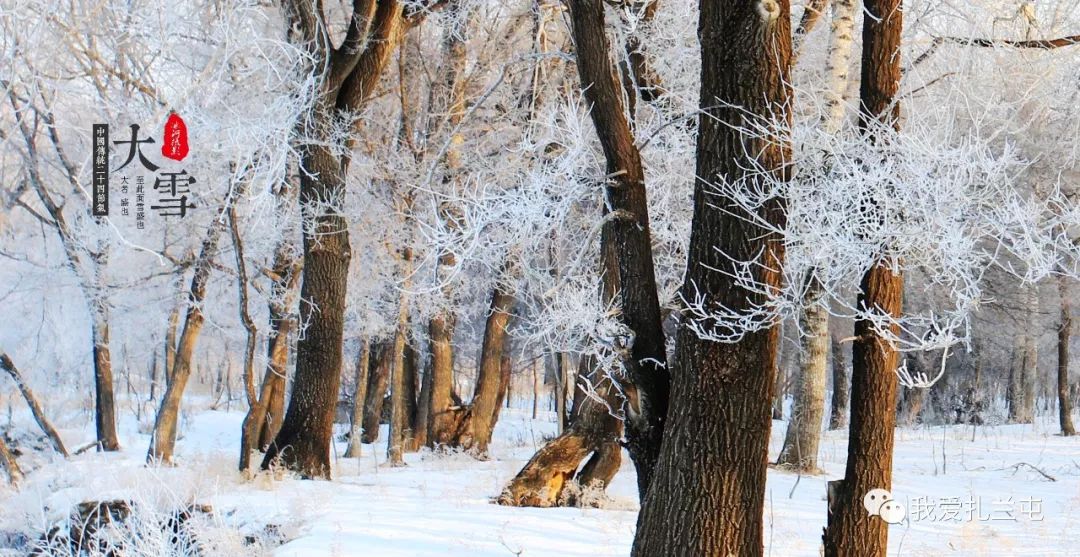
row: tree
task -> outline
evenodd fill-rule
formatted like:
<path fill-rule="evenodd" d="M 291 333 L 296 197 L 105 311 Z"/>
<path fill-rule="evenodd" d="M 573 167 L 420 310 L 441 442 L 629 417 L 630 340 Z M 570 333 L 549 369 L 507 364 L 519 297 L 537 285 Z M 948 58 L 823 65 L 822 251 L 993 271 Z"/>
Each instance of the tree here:
<path fill-rule="evenodd" d="M 1059 413 L 1059 423 L 1063 437 L 1077 435 L 1072 420 L 1072 409 L 1069 382 L 1069 344 L 1071 335 L 1072 323 L 1071 301 L 1069 296 L 1067 279 L 1059 276 L 1058 281 L 1060 300 L 1060 320 L 1058 332 L 1057 390 Z"/>
<path fill-rule="evenodd" d="M 658 464 L 640 513 L 633 551 L 636 556 L 673 555 L 761 555 L 763 551 L 763 517 L 767 452 L 771 419 L 770 396 L 775 378 L 780 331 L 774 320 L 748 331 L 733 331 L 713 316 L 713 312 L 750 313 L 767 301 L 768 291 L 779 287 L 785 251 L 779 237 L 757 222 L 783 227 L 783 202 L 771 198 L 750 214 L 725 195 L 715 195 L 715 182 L 731 184 L 735 189 L 756 190 L 769 172 L 779 181 L 787 179 L 790 147 L 783 135 L 747 136 L 739 128 L 754 118 L 768 119 L 776 131 L 789 126 L 791 35 L 788 2 L 701 0 L 698 30 L 702 60 L 694 210 L 688 259 L 682 295 L 688 306 L 679 325 L 669 412 Z M 745 269 L 763 289 L 750 292 L 734 279 Z M 747 172 L 751 165 L 761 165 L 765 173 Z"/>
<path fill-rule="evenodd" d="M 847 465 L 843 479 L 830 482 L 828 492 L 828 523 L 823 537 L 826 556 L 864 555 L 884 557 L 887 549 L 888 523 L 877 516 L 868 515 L 862 505 L 863 497 L 873 489 L 891 489 L 893 447 L 896 412 L 898 350 L 892 339 L 884 335 L 871 318 L 858 318 L 855 323 L 852 366 L 851 411 Z M 901 76 L 900 45 L 903 17 L 900 0 L 865 0 L 860 98 L 860 127 L 872 143 L 874 129 L 898 129 L 899 105 L 896 98 Z M 882 315 L 893 322 L 890 328 L 893 339 L 900 333 L 896 321 L 902 309 L 903 276 L 891 259 L 890 246 L 882 246 L 876 261 L 861 281 L 858 305 L 869 313 Z M 866 211 L 873 215 L 875 199 L 867 199 Z"/>
<path fill-rule="evenodd" d="M 346 289 L 350 255 L 347 221 L 339 209 L 344 199 L 348 155 L 340 148 L 350 141 L 334 134 L 335 122 L 357 111 L 371 94 L 398 41 L 404 21 L 402 3 L 394 1 L 355 0 L 346 36 L 336 48 L 331 43 L 321 6 L 291 1 L 286 7 L 291 23 L 299 32 L 293 39 L 308 49 L 316 67 L 322 70 L 319 92 L 305 131 L 313 141 L 302 146 L 300 200 L 305 216 L 303 273 L 301 287 L 301 320 L 308 326 L 297 344 L 297 360 L 293 392 L 280 431 L 261 463 L 265 470 L 279 457 L 290 468 L 309 478 L 329 478 L 332 429 L 340 378 Z"/>

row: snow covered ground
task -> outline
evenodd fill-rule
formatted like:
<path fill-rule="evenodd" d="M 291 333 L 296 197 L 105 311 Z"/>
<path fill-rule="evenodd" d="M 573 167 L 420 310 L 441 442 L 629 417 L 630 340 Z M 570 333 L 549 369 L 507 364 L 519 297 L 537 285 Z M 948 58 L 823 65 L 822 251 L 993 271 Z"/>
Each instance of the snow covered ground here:
<path fill-rule="evenodd" d="M 205 526 L 212 553 L 231 555 L 322 556 L 623 556 L 628 555 L 635 524 L 637 504 L 632 466 L 627 459 L 609 492 L 613 499 L 603 508 L 528 509 L 503 507 L 489 503 L 554 427 L 549 420 L 529 420 L 525 412 L 506 411 L 498 424 L 492 461 L 478 462 L 463 454 L 437 455 L 427 452 L 407 455 L 408 467 L 386 468 L 384 445 L 365 446 L 361 459 L 335 459 L 334 481 L 302 481 L 277 473 L 245 479 L 234 469 L 242 414 L 206 410 L 191 417 L 178 448 L 178 468 L 149 468 L 142 465 L 148 440 L 129 422 L 123 429 L 124 451 L 118 454 L 83 454 L 66 461 L 54 459 L 29 474 L 19 492 L 0 486 L 0 545 L 13 545 L 19 531 L 33 540 L 82 501 L 125 498 L 156 508 L 178 508 L 194 503 L 211 504 L 215 513 Z M 893 495 L 908 508 L 908 520 L 890 528 L 890 554 L 917 556 L 956 555 L 1080 555 L 1080 547 L 1071 541 L 1080 526 L 1080 439 L 1055 436 L 1056 425 L 1048 419 L 1032 426 L 925 427 L 898 429 Z M 824 476 L 800 476 L 770 469 L 766 496 L 765 537 L 769 556 L 816 556 L 825 517 L 825 484 L 843 474 L 846 433 L 829 431 L 822 442 Z M 287 541 L 283 544 L 243 545 L 243 536 L 266 536 L 267 526 Z M 60 431 L 71 446 L 92 438 L 90 427 Z M 784 424 L 775 421 L 770 454 L 775 458 L 783 438 Z"/>

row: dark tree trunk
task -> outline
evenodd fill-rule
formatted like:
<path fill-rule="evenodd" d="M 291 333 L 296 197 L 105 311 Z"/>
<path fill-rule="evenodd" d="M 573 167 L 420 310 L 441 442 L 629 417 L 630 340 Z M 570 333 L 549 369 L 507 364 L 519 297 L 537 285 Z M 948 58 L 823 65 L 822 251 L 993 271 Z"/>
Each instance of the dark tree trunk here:
<path fill-rule="evenodd" d="M 636 557 L 674 556 L 763 555 L 764 502 L 768 444 L 771 426 L 771 404 L 780 339 L 778 325 L 742 334 L 737 342 L 716 342 L 701 338 L 689 325 L 689 315 L 679 326 L 667 427 L 655 473 L 640 512 L 633 553 Z M 759 176 L 745 169 L 758 164 L 786 180 L 790 148 L 784 137 L 749 137 L 738 131 L 749 114 L 759 118 L 781 117 L 789 122 L 791 38 L 788 1 L 701 0 L 698 31 L 702 55 L 701 91 L 694 209 L 686 275 L 682 291 L 685 300 L 701 300 L 708 310 L 748 311 L 766 302 L 764 295 L 742 289 L 734 283 L 734 261 L 759 261 L 752 269 L 754 281 L 764 290 L 779 288 L 783 261 L 783 240 L 752 223 L 756 217 L 781 228 L 784 224 L 782 200 L 769 201 L 753 219 L 725 198 L 713 194 L 710 183 L 718 179 L 757 188 Z M 699 319 L 697 326 L 723 334 L 733 332 L 708 319 Z"/>
<path fill-rule="evenodd" d="M 469 421 L 469 438 L 464 441 L 463 445 L 477 456 L 486 456 L 494 427 L 495 411 L 500 388 L 501 363 L 508 336 L 507 329 L 515 297 L 500 283 L 493 291 L 489 313 L 487 317 L 481 353 L 479 370 L 473 398 L 471 403 Z"/>
<path fill-rule="evenodd" d="M 398 41 L 402 24 L 402 3 L 395 1 L 356 0 L 346 36 L 338 49 L 327 44 L 321 12 L 307 2 L 290 2 L 286 9 L 300 44 L 312 52 L 316 66 L 324 68 L 320 90 L 307 132 L 318 141 L 306 145 L 301 152 L 300 202 L 303 216 L 309 224 L 304 227 L 304 264 L 301 288 L 301 320 L 309 325 L 297 343 L 295 380 L 283 423 L 262 464 L 265 470 L 279 457 L 288 468 L 307 478 L 331 478 L 330 455 L 333 422 L 340 380 L 345 302 L 349 262 L 351 258 L 347 220 L 339 209 L 345 198 L 345 177 L 353 141 L 334 137 L 334 124 L 341 113 L 356 113 L 371 94 Z"/>
<path fill-rule="evenodd" d="M 844 478 L 829 483 L 827 525 L 823 539 L 826 556 L 850 556 L 885 557 L 889 523 L 877 516 L 870 516 L 863 507 L 863 497 L 872 489 L 891 489 L 892 466 L 896 412 L 898 351 L 873 326 L 868 319 L 856 320 L 853 350 L 851 409 L 847 465 Z M 860 96 L 860 124 L 872 142 L 872 126 L 876 124 L 898 127 L 899 106 L 895 99 L 901 75 L 900 62 L 902 15 L 900 0 L 866 0 L 864 14 L 862 69 Z M 863 276 L 858 304 L 865 310 L 898 318 L 902 310 L 903 277 L 892 272 L 887 246 L 883 246 L 878 262 Z M 893 325 L 891 333 L 898 336 L 898 326 Z"/>
<path fill-rule="evenodd" d="M 428 443 L 429 430 L 431 406 L 432 374 L 429 367 L 422 375 L 413 429 L 412 445 L 409 448 L 410 452 L 414 452 L 418 451 Z M 419 369 L 419 362 L 417 362 L 417 369 Z"/>
<path fill-rule="evenodd" d="M 95 317 L 95 321 L 92 327 L 92 333 L 94 344 L 93 350 L 95 379 L 95 421 L 98 447 L 98 451 L 118 451 L 120 447 L 116 431 L 116 412 L 110 349 L 109 344 L 109 329 L 108 316 L 103 314 L 108 310 L 102 308 L 95 311 L 102 317 Z"/>
<path fill-rule="evenodd" d="M 637 471 L 639 494 L 644 499 L 659 452 L 667 413 L 670 381 L 653 264 L 648 211 L 643 166 L 624 104 L 625 92 L 611 62 L 611 51 L 604 25 L 604 5 L 602 0 L 575 0 L 570 2 L 578 71 L 585 97 L 591 104 L 591 116 L 605 155 L 608 175 L 612 177 L 605 185 L 605 220 L 601 236 L 602 249 L 612 251 L 613 261 L 606 262 L 605 282 L 618 284 L 618 289 L 606 284 L 605 289 L 617 293 L 617 301 L 621 309 L 620 317 L 633 334 L 632 345 L 619 347 L 629 381 L 623 386 L 626 446 Z M 631 82 L 648 81 L 647 75 L 638 75 Z"/>
<path fill-rule="evenodd" d="M 1061 314 L 1058 335 L 1057 390 L 1059 409 L 1059 422 L 1061 430 L 1063 436 L 1072 436 L 1076 434 L 1071 415 L 1072 411 L 1069 387 L 1069 345 L 1072 325 L 1071 306 L 1065 277 L 1058 277 L 1061 308 Z"/>
<path fill-rule="evenodd" d="M 848 422 L 847 418 L 849 399 L 849 382 L 843 347 L 838 337 L 834 335 L 831 340 L 833 390 L 831 400 L 831 407 L 829 427 L 830 430 L 846 428 Z"/>
<path fill-rule="evenodd" d="M 508 401 L 510 383 L 512 368 L 512 360 L 509 354 L 503 353 L 500 363 L 500 372 L 499 389 L 493 410 L 492 423 L 497 423 L 503 404 Z"/>
<path fill-rule="evenodd" d="M 378 440 L 385 394 L 389 384 L 392 361 L 392 342 L 383 341 L 376 344 L 372 349 L 372 356 L 373 360 L 368 381 L 363 409 L 363 431 L 361 439 L 363 443 L 373 443 Z"/>
<path fill-rule="evenodd" d="M 22 394 L 37 424 L 50 440 L 55 450 L 65 457 L 70 456 L 59 434 L 48 419 L 37 398 L 12 361 L 6 353 L 0 351 L 0 368 L 8 373 Z"/>

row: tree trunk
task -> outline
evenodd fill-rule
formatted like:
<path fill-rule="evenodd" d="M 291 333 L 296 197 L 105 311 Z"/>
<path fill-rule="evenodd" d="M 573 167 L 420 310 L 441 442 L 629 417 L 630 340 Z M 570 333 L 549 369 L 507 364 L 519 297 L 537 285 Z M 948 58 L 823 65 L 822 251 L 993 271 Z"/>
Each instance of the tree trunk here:
<path fill-rule="evenodd" d="M 111 354 L 109 344 L 110 340 L 108 310 L 103 304 L 98 304 L 94 311 L 92 330 L 95 385 L 95 420 L 98 450 L 107 452 L 120 450 L 120 446 L 116 431 L 116 413 Z"/>
<path fill-rule="evenodd" d="M 23 474 L 14 456 L 4 441 L 2 436 L 0 436 L 0 464 L 4 469 L 8 476 L 10 484 L 16 486 L 23 480 Z"/>
<path fill-rule="evenodd" d="M 405 408 L 406 430 L 405 428 L 406 440 L 404 450 L 408 452 L 416 452 L 415 440 L 419 422 L 419 412 L 420 380 L 419 355 L 412 342 L 412 334 L 407 334 L 404 356 Z"/>
<path fill-rule="evenodd" d="M 1025 328 L 1023 339 L 1021 387 L 1020 408 L 1017 418 L 1018 423 L 1029 424 L 1034 423 L 1037 379 L 1038 373 L 1038 354 L 1037 317 L 1039 309 L 1038 289 L 1034 286 L 1026 288 L 1026 296 L 1027 324 Z"/>
<path fill-rule="evenodd" d="M 403 455 L 410 436 L 409 398 L 416 392 L 408 387 L 410 383 L 407 342 L 409 324 L 408 293 L 409 282 L 407 278 L 399 297 L 399 310 L 393 348 L 393 362 L 390 383 L 390 394 L 391 412 L 387 456 L 391 466 L 405 466 Z M 403 275 L 407 277 L 411 274 L 411 248 L 406 248 L 402 251 Z M 414 397 L 412 406 L 416 406 Z"/>
<path fill-rule="evenodd" d="M 480 366 L 470 410 L 469 426 L 470 436 L 462 445 L 475 455 L 482 457 L 486 457 L 494 426 L 495 411 L 500 386 L 501 362 L 507 341 L 507 329 L 514 301 L 514 295 L 499 283 L 494 290 L 486 323 L 480 359 Z"/>
<path fill-rule="evenodd" d="M 393 342 L 381 341 L 372 348 L 373 365 L 370 372 L 364 405 L 363 418 L 363 431 L 361 439 L 363 443 L 374 443 L 378 439 L 384 399 L 390 379 L 393 353 Z"/>
<path fill-rule="evenodd" d="M 1071 307 L 1066 278 L 1058 277 L 1061 308 L 1060 313 L 1060 321 L 1058 333 L 1057 391 L 1059 412 L 1059 422 L 1061 430 L 1063 436 L 1072 436 L 1076 434 L 1072 419 L 1072 412 L 1069 387 L 1069 346 L 1072 324 Z"/>
<path fill-rule="evenodd" d="M 554 354 L 554 369 L 555 373 L 554 377 L 555 381 L 553 393 L 557 427 L 557 433 L 561 435 L 565 431 L 569 424 L 569 413 L 567 407 L 567 386 L 569 382 L 568 374 L 569 364 L 569 356 L 564 353 L 560 352 Z"/>
<path fill-rule="evenodd" d="M 737 342 L 717 342 L 701 337 L 691 325 L 723 335 L 733 332 L 710 319 L 695 319 L 690 314 L 679 325 L 669 413 L 658 463 L 641 509 L 633 551 L 635 557 L 671 556 L 762 555 L 765 482 L 771 421 L 771 403 L 780 338 L 778 325 L 740 333 Z M 752 216 L 713 192 L 710 181 L 744 182 L 747 188 L 758 188 L 759 174 L 746 169 L 758 164 L 786 180 L 790 148 L 783 137 L 748 137 L 739 131 L 748 116 L 785 119 L 770 127 L 784 128 L 789 122 L 791 38 L 788 2 L 701 0 L 699 30 L 702 58 L 699 128 L 694 206 L 686 275 L 682 290 L 683 300 L 700 300 L 706 310 L 748 312 L 765 304 L 766 295 L 739 287 L 732 277 L 737 273 L 734 261 L 758 261 L 751 267 L 755 284 L 764 291 L 779 289 L 783 259 L 783 241 L 753 222 L 760 218 L 774 226 L 785 226 L 782 200 L 770 201 Z"/>
<path fill-rule="evenodd" d="M 564 496 L 565 489 L 586 456 L 617 440 L 620 420 L 611 411 L 619 405 L 616 389 L 603 370 L 595 369 L 587 373 L 598 397 L 585 397 L 574 421 L 567 430 L 538 450 L 523 468 L 504 489 L 498 500 L 499 504 L 515 506 L 548 507 L 569 503 Z M 592 470 L 589 475 L 603 480 L 604 470 Z"/>
<path fill-rule="evenodd" d="M 171 463 L 175 447 L 182 396 L 192 371 L 195 350 L 204 321 L 202 310 L 213 262 L 221 236 L 228 221 L 227 216 L 230 206 L 246 192 L 247 182 L 231 183 L 228 193 L 204 238 L 198 258 L 195 263 L 193 275 L 188 293 L 188 306 L 181 335 L 177 345 L 173 370 L 156 417 L 147 459 L 149 463 Z"/>
<path fill-rule="evenodd" d="M 831 339 L 833 386 L 829 430 L 842 429 L 847 426 L 847 419 L 849 392 L 849 382 L 843 347 L 837 336 L 833 335 Z"/>
<path fill-rule="evenodd" d="M 814 473 L 818 471 L 817 457 L 825 406 L 825 396 L 828 341 L 828 327 L 829 315 L 824 301 L 820 283 L 812 275 L 806 298 L 807 305 L 801 316 L 801 349 L 799 355 L 799 375 L 796 384 L 794 401 L 782 451 L 776 464 L 803 472 Z"/>
<path fill-rule="evenodd" d="M 493 410 L 492 423 L 497 423 L 503 404 L 508 401 L 509 392 L 512 367 L 512 360 L 509 354 L 503 353 L 500 363 L 500 371 L 499 388 Z"/>
<path fill-rule="evenodd" d="M 620 318 L 632 334 L 632 345 L 617 347 L 629 382 L 622 388 L 627 449 L 637 471 L 639 497 L 644 498 L 659 454 L 668 408 L 670 380 L 653 263 L 644 169 L 624 103 L 626 94 L 611 62 L 612 54 L 604 27 L 604 5 L 602 0 L 575 0 L 570 2 L 573 37 L 575 41 L 577 66 L 584 95 L 591 105 L 590 113 L 605 156 L 607 175 L 611 177 L 605 185 L 605 219 L 601 234 L 602 250 L 610 251 L 613 257 L 604 273 L 605 289 L 612 293 L 621 309 Z M 631 81 L 648 80 L 646 75 L 638 75 Z M 617 344 L 625 339 L 615 339 Z"/>
<path fill-rule="evenodd" d="M 362 450 L 361 438 L 363 408 L 367 389 L 370 366 L 371 344 L 366 337 L 361 343 L 354 376 L 355 387 L 350 423 L 350 436 L 344 458 L 357 458 L 361 456 Z"/>
<path fill-rule="evenodd" d="M 829 483 L 827 525 L 823 539 L 825 556 L 848 556 L 885 557 L 889 524 L 880 517 L 868 515 L 863 505 L 863 497 L 872 489 L 891 489 L 892 466 L 896 409 L 898 351 L 873 326 L 869 319 L 859 319 L 855 324 L 853 352 L 851 408 L 847 465 L 844 478 Z M 866 133 L 873 122 L 898 127 L 899 107 L 895 100 L 900 77 L 902 14 L 900 0 L 866 0 L 864 14 L 862 72 L 860 95 L 860 125 Z M 858 304 L 862 309 L 898 318 L 902 310 L 903 277 L 893 271 L 887 246 L 882 246 L 878 262 L 863 276 Z M 895 324 L 890 328 L 893 335 L 899 335 L 899 327 Z M 868 133 L 865 140 L 874 141 Z"/>
<path fill-rule="evenodd" d="M 425 371 L 422 376 L 413 429 L 412 445 L 408 448 L 412 452 L 419 451 L 422 447 L 427 446 L 430 428 L 431 396 L 431 386 L 432 376 L 430 368 Z M 417 368 L 419 371 L 419 362 L 417 362 Z"/>
<path fill-rule="evenodd" d="M 343 113 L 357 113 L 370 96 L 399 39 L 403 5 L 395 0 L 383 2 L 354 2 L 353 16 L 341 48 L 328 49 L 321 13 L 302 1 L 288 5 L 289 15 L 304 47 L 314 51 L 315 63 L 324 65 L 323 77 L 308 131 L 317 141 L 310 142 L 301 152 L 300 198 L 303 215 L 308 224 L 304 228 L 304 264 L 301 291 L 301 320 L 309 325 L 297 343 L 294 387 L 281 428 L 261 465 L 265 470 L 279 457 L 288 468 L 308 478 L 331 478 L 330 453 L 334 417 L 340 380 L 344 318 L 349 262 L 351 258 L 347 221 L 344 215 L 345 179 L 354 140 L 335 138 L 336 123 Z"/>
<path fill-rule="evenodd" d="M 431 388 L 427 446 L 434 448 L 448 445 L 454 443 L 454 418 L 451 412 L 453 384 L 453 351 L 452 347 L 453 325 L 452 317 L 447 314 L 440 314 L 429 321 L 429 337 L 431 356 L 430 380 Z"/>
<path fill-rule="evenodd" d="M 177 336 L 179 324 L 180 309 L 183 297 L 179 297 L 170 314 L 165 339 L 165 380 L 166 384 L 171 383 L 175 367 L 175 363 L 177 340 Z M 181 291 L 180 285 L 179 276 L 176 286 L 177 290 Z"/>
<path fill-rule="evenodd" d="M 30 387 L 26 383 L 19 371 L 6 353 L 0 352 L 0 367 L 8 373 L 16 384 L 30 409 L 35 420 L 38 425 L 50 440 L 55 450 L 65 457 L 70 456 L 60 436 L 46 416 L 37 398 Z"/>

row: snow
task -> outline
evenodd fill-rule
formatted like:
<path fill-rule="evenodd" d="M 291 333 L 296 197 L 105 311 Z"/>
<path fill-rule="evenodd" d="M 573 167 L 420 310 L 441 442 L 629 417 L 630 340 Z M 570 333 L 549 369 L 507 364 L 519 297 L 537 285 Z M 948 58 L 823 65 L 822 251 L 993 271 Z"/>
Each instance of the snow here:
<path fill-rule="evenodd" d="M 0 487 L 0 533 L 22 532 L 34 539 L 81 501 L 125 497 L 162 509 L 196 503 L 210 504 L 215 510 L 208 532 L 217 542 L 218 554 L 272 554 L 276 556 L 571 556 L 628 556 L 636 520 L 637 500 L 633 469 L 628 459 L 608 492 L 612 499 L 602 508 L 506 508 L 489 502 L 555 428 L 548 415 L 534 422 L 524 411 L 506 410 L 497 426 L 492 460 L 481 462 L 463 454 L 436 454 L 426 451 L 405 456 L 408 466 L 394 469 L 385 465 L 385 445 L 365 445 L 361 459 L 334 458 L 334 481 L 303 481 L 278 472 L 245 479 L 235 468 L 241 412 L 205 411 L 191 415 L 179 444 L 177 468 L 148 467 L 143 464 L 148 438 L 125 423 L 122 453 L 114 454 L 83 453 L 66 461 L 54 458 L 29 474 L 19 492 Z M 1080 440 L 1055 436 L 1056 424 L 1048 417 L 1033 425 L 919 427 L 898 429 L 892 494 L 909 509 L 908 521 L 890 527 L 890 555 L 1076 555 L 1070 536 L 1080 525 Z M 847 432 L 831 431 L 823 436 L 821 462 L 825 475 L 805 476 L 769 469 L 765 517 L 766 554 L 776 556 L 814 556 L 825 524 L 825 483 L 843 475 Z M 263 531 L 269 524 L 289 541 L 277 547 L 245 548 L 239 538 Z M 93 438 L 90 427 L 61 430 L 69 444 Z M 784 423 L 774 422 L 769 456 L 774 459 L 782 444 Z M 977 501 L 986 520 L 970 519 L 966 514 Z M 932 516 L 911 516 L 916 509 L 927 512 L 927 502 L 937 503 Z M 947 516 L 946 508 L 960 509 L 958 517 Z M 1032 466 L 1056 479 L 1051 482 Z M 18 428 L 31 425 L 17 418 Z"/>

